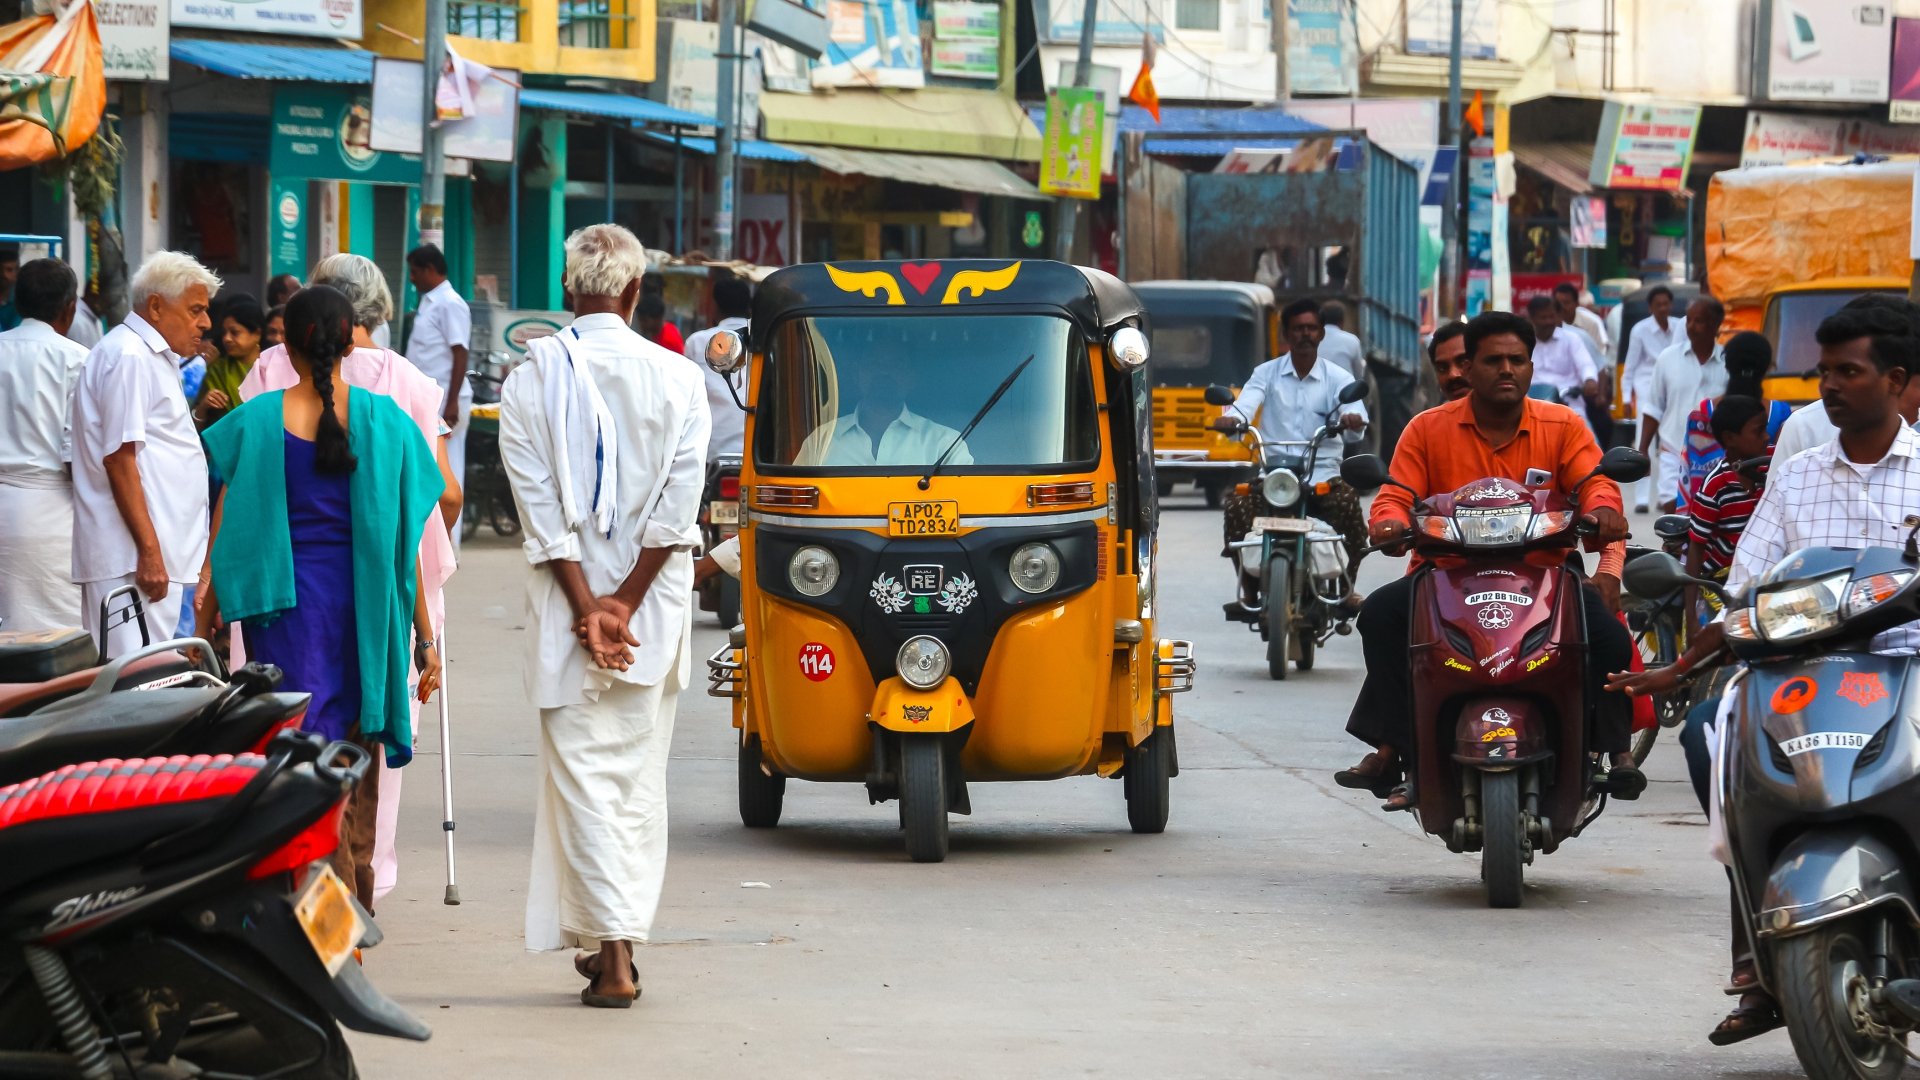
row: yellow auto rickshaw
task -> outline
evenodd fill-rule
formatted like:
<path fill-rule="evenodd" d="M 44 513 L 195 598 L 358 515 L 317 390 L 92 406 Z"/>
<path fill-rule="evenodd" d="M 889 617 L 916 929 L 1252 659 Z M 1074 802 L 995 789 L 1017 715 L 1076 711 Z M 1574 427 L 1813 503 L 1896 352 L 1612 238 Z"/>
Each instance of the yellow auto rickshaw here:
<path fill-rule="evenodd" d="M 1226 281 L 1148 281 L 1134 285 L 1146 307 L 1152 323 L 1150 373 L 1153 388 L 1154 434 L 1159 495 L 1166 495 L 1176 483 L 1190 480 L 1201 490 L 1209 506 L 1219 505 L 1225 492 L 1255 475 L 1252 453 L 1243 440 L 1211 430 L 1222 409 L 1203 400 L 1207 385 L 1224 384 L 1237 392 L 1257 365 L 1288 351 L 1280 339 L 1278 309 L 1272 290 L 1263 284 Z"/>
<path fill-rule="evenodd" d="M 949 812 L 970 813 L 970 783 L 1096 775 L 1123 778 L 1129 822 L 1137 833 L 1163 830 L 1177 764 L 1170 694 L 1192 688 L 1192 644 L 1155 636 L 1155 507 L 1145 316 L 1138 296 L 1112 275 L 1044 260 L 810 263 L 775 271 L 757 290 L 746 351 L 708 357 L 719 371 L 748 363 L 741 533 L 741 626 L 708 663 L 712 693 L 734 699 L 741 819 L 751 828 L 778 824 L 787 779 L 864 783 L 871 802 L 897 799 L 908 852 L 915 861 L 940 861 L 948 851 Z"/>

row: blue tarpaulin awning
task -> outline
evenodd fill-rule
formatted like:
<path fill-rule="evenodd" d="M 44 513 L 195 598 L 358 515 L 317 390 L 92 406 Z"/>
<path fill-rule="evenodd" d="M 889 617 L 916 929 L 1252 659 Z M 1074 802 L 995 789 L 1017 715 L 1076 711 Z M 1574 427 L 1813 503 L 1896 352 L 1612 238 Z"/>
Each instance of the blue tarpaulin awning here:
<path fill-rule="evenodd" d="M 172 60 L 238 79 L 260 79 L 345 84 L 371 84 L 374 54 L 366 50 L 289 46 L 202 39 L 174 38 L 169 45 Z"/>
<path fill-rule="evenodd" d="M 799 148 L 762 140 L 736 140 L 735 153 L 739 158 L 785 163 L 808 163 L 814 160 Z M 703 136 L 682 136 L 676 143 L 686 150 L 708 156 L 715 154 L 715 139 Z M 658 132 L 642 132 L 647 138 L 668 145 L 676 145 L 673 135 Z"/>
<path fill-rule="evenodd" d="M 686 127 L 701 126 L 716 126 L 718 121 L 714 118 L 675 108 L 647 99 L 600 91 L 537 88 L 529 87 L 520 91 L 520 103 L 522 107 L 624 120 L 639 124 L 660 124 Z"/>

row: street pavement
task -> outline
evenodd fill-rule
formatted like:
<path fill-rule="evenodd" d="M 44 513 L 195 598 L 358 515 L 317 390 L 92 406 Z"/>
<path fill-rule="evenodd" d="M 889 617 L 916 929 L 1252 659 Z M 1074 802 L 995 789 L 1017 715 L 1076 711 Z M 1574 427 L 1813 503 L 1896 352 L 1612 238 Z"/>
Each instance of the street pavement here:
<path fill-rule="evenodd" d="M 1313 672 L 1270 683 L 1258 637 L 1219 614 L 1232 586 L 1218 554 L 1220 519 L 1188 494 L 1169 500 L 1160 539 L 1161 635 L 1193 638 L 1201 661 L 1198 690 L 1176 700 L 1181 766 L 1166 834 L 1131 835 L 1118 781 L 975 785 L 972 817 L 955 817 L 948 861 L 918 866 L 904 858 L 893 805 L 868 806 L 861 786 L 790 783 L 780 828 L 746 831 L 736 815 L 734 735 L 724 703 L 697 689 L 681 696 L 671 768 L 672 855 L 654 941 L 637 956 L 646 993 L 627 1013 L 584 1009 L 567 954 L 527 954 L 521 936 L 535 785 L 535 717 L 522 692 L 525 566 L 516 543 L 484 536 L 469 545 L 449 596 L 460 907 L 444 906 L 437 727 L 429 721 L 404 786 L 401 885 L 378 910 L 387 938 L 365 961 L 376 984 L 435 1028 L 427 1045 L 352 1036 L 365 1077 L 550 1078 L 593 1071 L 656 1077 L 1059 1077 L 1786 1078 L 1800 1075 L 1784 1032 L 1720 1051 L 1704 1036 L 1728 1006 L 1725 879 L 1712 861 L 1677 745 L 1664 737 L 1650 759 L 1651 790 L 1637 803 L 1617 803 L 1584 835 L 1531 866 L 1522 910 L 1487 909 L 1475 857 L 1457 855 L 1329 778 L 1361 751 L 1341 730 L 1362 670 L 1358 636 L 1331 641 Z M 698 661 L 724 640 L 710 614 L 694 633 Z M 1362 585 L 1385 582 L 1403 563 L 1373 557 Z"/>

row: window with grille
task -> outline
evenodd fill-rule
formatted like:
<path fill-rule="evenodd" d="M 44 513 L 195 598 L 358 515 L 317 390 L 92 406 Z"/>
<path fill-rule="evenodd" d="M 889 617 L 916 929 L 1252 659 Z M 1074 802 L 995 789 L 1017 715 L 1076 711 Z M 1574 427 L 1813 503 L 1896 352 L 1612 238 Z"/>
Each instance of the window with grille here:
<path fill-rule="evenodd" d="M 1221 27 L 1221 0 L 1176 0 L 1175 13 L 1175 28 L 1181 30 L 1218 32 Z"/>
<path fill-rule="evenodd" d="M 449 0 L 447 33 L 475 39 L 504 42 L 517 42 L 521 40 L 521 20 L 525 10 L 522 6 L 500 0 Z"/>

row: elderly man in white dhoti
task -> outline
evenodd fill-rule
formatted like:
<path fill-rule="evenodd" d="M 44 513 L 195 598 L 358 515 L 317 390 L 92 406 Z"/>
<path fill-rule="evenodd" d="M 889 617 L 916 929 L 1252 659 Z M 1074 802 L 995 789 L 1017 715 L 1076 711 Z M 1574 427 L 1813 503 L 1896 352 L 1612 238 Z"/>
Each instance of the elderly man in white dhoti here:
<path fill-rule="evenodd" d="M 640 993 L 632 946 L 647 941 L 663 884 L 668 837 L 665 777 L 677 695 L 689 683 L 692 563 L 710 422 L 700 370 L 629 329 L 645 269 L 644 248 L 631 232 L 615 225 L 595 225 L 577 231 L 566 240 L 564 286 L 573 326 L 529 345 L 528 361 L 510 375 L 502 389 L 500 446 L 526 533 L 525 551 L 535 568 L 527 588 L 533 643 L 527 686 L 540 713 L 540 773 L 526 929 L 529 950 L 582 948 L 574 967 L 589 982 L 580 999 L 589 1006 L 626 1009 Z"/>

